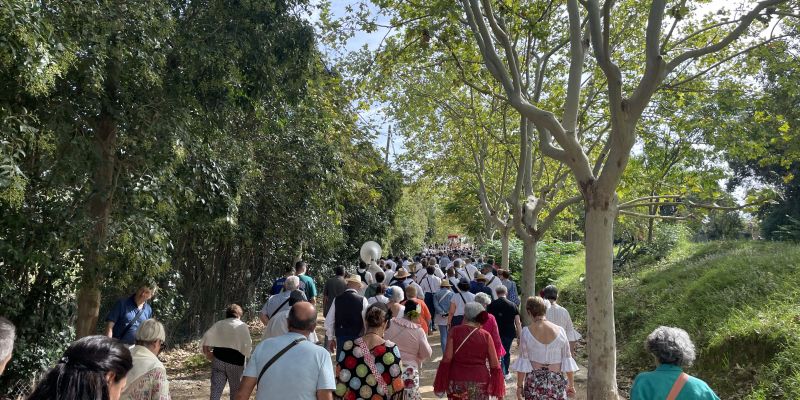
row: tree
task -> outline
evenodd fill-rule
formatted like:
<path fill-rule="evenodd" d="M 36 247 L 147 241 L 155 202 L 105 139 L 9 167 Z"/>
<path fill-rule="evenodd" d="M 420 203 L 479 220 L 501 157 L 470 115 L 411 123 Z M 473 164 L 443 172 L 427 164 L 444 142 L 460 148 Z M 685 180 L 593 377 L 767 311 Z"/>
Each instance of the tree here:
<path fill-rule="evenodd" d="M 623 71 L 614 59 L 615 53 L 620 51 L 619 43 L 613 43 L 612 24 L 619 16 L 620 7 L 611 2 L 586 1 L 568 0 L 566 10 L 569 22 L 569 50 L 570 64 L 563 116 L 559 121 L 554 112 L 543 108 L 527 94 L 524 77 L 520 73 L 520 50 L 514 47 L 512 38 L 519 33 L 509 30 L 507 20 L 517 18 L 504 7 L 487 0 L 463 0 L 462 4 L 471 30 L 480 49 L 488 70 L 502 85 L 509 102 L 538 129 L 540 149 L 547 156 L 563 162 L 570 168 L 582 194 L 586 212 L 585 230 L 589 367 L 589 394 L 592 399 L 617 398 L 616 379 L 616 352 L 612 282 L 613 228 L 618 210 L 617 188 L 627 165 L 636 137 L 636 126 L 654 94 L 668 75 L 675 72 L 678 67 L 723 50 L 746 34 L 755 21 L 769 18 L 775 7 L 787 3 L 779 0 L 760 2 L 744 15 L 722 21 L 707 21 L 700 27 L 689 25 L 684 39 L 670 42 L 676 26 L 685 18 L 685 2 L 680 2 L 667 14 L 667 1 L 653 1 L 649 7 L 643 52 L 644 71 Z M 590 43 L 598 70 L 597 76 L 605 79 L 610 133 L 607 140 L 608 154 L 599 171 L 595 170 L 576 133 L 577 113 L 584 73 L 585 57 Z M 632 5 L 623 3 L 626 14 L 633 14 Z M 715 30 L 720 36 L 708 37 L 701 33 Z M 666 35 L 662 33 L 667 19 L 672 21 Z M 631 72 L 636 74 L 638 82 L 631 83 Z M 708 42 L 697 46 L 698 38 Z M 627 50 L 641 54 L 636 47 Z M 716 29 L 731 26 L 733 30 Z M 582 17 L 581 5 L 586 13 Z"/>

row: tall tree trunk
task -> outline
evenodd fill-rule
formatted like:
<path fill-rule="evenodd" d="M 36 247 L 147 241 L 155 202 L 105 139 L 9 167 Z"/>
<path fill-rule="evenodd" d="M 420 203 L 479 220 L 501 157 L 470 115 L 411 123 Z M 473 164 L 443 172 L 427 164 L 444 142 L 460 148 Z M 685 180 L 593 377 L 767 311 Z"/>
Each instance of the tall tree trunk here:
<path fill-rule="evenodd" d="M 506 227 L 505 229 L 501 230 L 501 242 L 502 246 L 501 263 L 501 268 L 505 270 L 509 270 L 509 258 L 510 254 L 509 243 L 510 227 Z"/>
<path fill-rule="evenodd" d="M 103 283 L 103 270 L 105 266 L 105 248 L 112 204 L 112 197 L 114 181 L 115 157 L 117 127 L 111 115 L 104 112 L 95 128 L 94 145 L 95 159 L 93 174 L 93 190 L 88 203 L 88 214 L 92 222 L 92 227 L 88 233 L 85 260 L 81 276 L 81 283 L 78 295 L 78 315 L 76 323 L 76 334 L 78 338 L 95 334 L 100 304 L 100 289 Z"/>
<path fill-rule="evenodd" d="M 617 207 L 616 194 L 607 195 L 589 194 L 586 199 L 585 244 L 587 322 L 588 334 L 586 339 L 589 359 L 588 374 L 589 399 L 618 399 L 616 380 L 616 347 L 614 313 L 612 266 L 613 262 L 613 233 Z"/>
<path fill-rule="evenodd" d="M 527 297 L 536 295 L 536 288 L 537 250 L 538 240 L 534 238 L 523 241 L 523 262 L 519 296 L 523 305 Z M 526 323 L 530 322 L 527 313 L 522 313 L 523 322 Z"/>

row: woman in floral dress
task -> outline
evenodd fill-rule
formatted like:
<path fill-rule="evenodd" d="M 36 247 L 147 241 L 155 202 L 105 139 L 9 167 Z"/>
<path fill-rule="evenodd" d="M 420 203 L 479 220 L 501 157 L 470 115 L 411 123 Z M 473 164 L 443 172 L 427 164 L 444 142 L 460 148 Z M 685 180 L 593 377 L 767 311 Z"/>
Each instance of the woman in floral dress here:
<path fill-rule="evenodd" d="M 548 321 L 545 316 L 547 309 L 547 302 L 539 296 L 529 298 L 526 302 L 526 310 L 532 318 L 531 324 L 523 329 L 520 335 L 520 354 L 518 359 L 511 365 L 511 369 L 516 370 L 518 375 L 517 400 L 563 400 L 575 395 L 573 376 L 578 367 L 571 354 L 569 341 L 563 328 Z"/>
<path fill-rule="evenodd" d="M 339 355 L 336 369 L 337 383 L 334 395 L 335 399 L 354 400 L 402 400 L 404 386 L 402 378 L 401 354 L 397 345 L 383 338 L 386 327 L 388 312 L 386 305 L 382 303 L 375 303 L 368 308 L 365 315 L 366 326 L 365 335 L 352 341 L 348 341 L 343 344 L 343 350 Z"/>

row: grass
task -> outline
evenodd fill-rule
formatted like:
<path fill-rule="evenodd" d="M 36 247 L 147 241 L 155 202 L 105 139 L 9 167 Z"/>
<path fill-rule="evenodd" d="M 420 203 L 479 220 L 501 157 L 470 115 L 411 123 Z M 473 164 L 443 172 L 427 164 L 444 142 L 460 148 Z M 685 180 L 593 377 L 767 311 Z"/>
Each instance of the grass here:
<path fill-rule="evenodd" d="M 800 399 L 800 246 L 787 243 L 739 242 L 685 243 L 677 247 L 667 259 L 615 275 L 615 310 L 617 330 L 620 388 L 626 388 L 636 373 L 654 368 L 652 359 L 645 351 L 642 344 L 646 335 L 659 325 L 677 326 L 687 330 L 696 344 L 698 356 L 696 364 L 688 372 L 705 380 L 725 399 Z M 583 254 L 578 254 L 568 265 L 557 283 L 562 289 L 562 303 L 572 312 L 576 325 L 585 326 L 585 292 L 582 280 Z"/>

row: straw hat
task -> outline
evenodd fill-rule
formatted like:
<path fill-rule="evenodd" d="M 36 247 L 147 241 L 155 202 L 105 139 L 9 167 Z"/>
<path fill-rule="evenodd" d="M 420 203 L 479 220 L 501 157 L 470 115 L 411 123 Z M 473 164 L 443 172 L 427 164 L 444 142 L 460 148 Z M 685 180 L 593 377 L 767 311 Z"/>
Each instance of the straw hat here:
<path fill-rule="evenodd" d="M 475 280 L 478 281 L 486 281 L 486 276 L 480 273 L 476 273 L 475 276 Z"/>
<path fill-rule="evenodd" d="M 356 274 L 351 274 L 344 280 L 348 283 L 356 283 L 361 284 L 362 282 L 360 275 Z"/>
<path fill-rule="evenodd" d="M 452 286 L 447 279 L 445 279 L 441 281 L 441 287 L 452 287 Z"/>
<path fill-rule="evenodd" d="M 410 275 L 405 269 L 401 268 L 400 268 L 396 274 L 393 276 L 396 278 L 406 278 L 410 276 Z"/>

